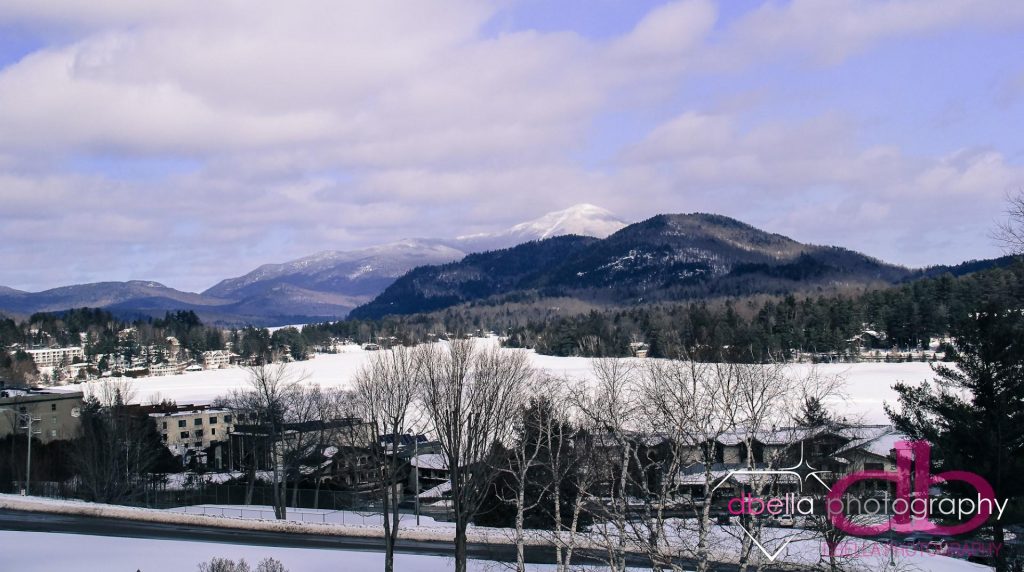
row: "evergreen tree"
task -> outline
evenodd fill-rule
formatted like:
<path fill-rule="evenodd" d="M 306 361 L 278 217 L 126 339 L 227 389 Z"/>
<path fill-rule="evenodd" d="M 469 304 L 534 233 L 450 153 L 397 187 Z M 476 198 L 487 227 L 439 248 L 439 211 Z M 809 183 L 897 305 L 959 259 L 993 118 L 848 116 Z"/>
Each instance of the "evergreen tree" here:
<path fill-rule="evenodd" d="M 955 367 L 943 365 L 934 367 L 937 377 L 934 385 L 926 383 L 917 387 L 899 383 L 894 387 L 899 394 L 899 409 L 885 407 L 896 428 L 915 439 L 926 440 L 933 445 L 933 458 L 941 463 L 943 470 L 969 470 L 982 476 L 992 485 L 997 499 L 1019 499 L 1024 493 L 1024 432 L 1024 320 L 1019 305 L 1001 293 L 961 322 L 955 330 Z M 993 519 L 994 542 L 1003 543 L 1005 522 Z"/>

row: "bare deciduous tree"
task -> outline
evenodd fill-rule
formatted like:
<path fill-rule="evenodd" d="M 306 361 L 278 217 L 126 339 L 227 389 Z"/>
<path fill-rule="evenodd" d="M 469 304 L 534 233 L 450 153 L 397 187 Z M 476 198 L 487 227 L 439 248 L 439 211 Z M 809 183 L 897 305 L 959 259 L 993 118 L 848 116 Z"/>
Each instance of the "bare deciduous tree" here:
<path fill-rule="evenodd" d="M 317 386 L 312 386 L 316 389 L 311 394 L 312 403 L 311 414 L 316 426 L 315 433 L 315 441 L 318 448 L 323 449 L 316 452 L 322 454 L 324 461 L 310 467 L 310 476 L 314 481 L 314 509 L 319 508 L 320 497 L 322 482 L 330 473 L 333 467 L 328 457 L 331 450 L 337 451 L 337 445 L 347 441 L 343 438 L 351 431 L 351 426 L 347 424 L 336 424 L 335 420 L 354 417 L 354 408 L 347 405 L 351 401 L 350 392 L 337 388 L 321 388 Z"/>
<path fill-rule="evenodd" d="M 208 562 L 199 563 L 198 568 L 198 572 L 250 572 L 251 569 L 244 558 L 236 562 L 230 559 L 215 557 Z M 258 563 L 255 572 L 288 572 L 281 562 L 272 558 L 265 558 Z"/>
<path fill-rule="evenodd" d="M 630 429 L 635 427 L 638 410 L 634 391 L 635 365 L 632 360 L 604 358 L 593 360 L 594 385 L 577 395 L 577 405 L 588 434 L 588 448 L 594 457 L 588 467 L 591 490 L 602 498 L 602 503 L 590 507 L 599 519 L 594 528 L 604 547 L 609 568 L 615 572 L 623 572 L 626 566 L 627 536 L 624 532 L 628 525 L 630 466 L 635 444 L 630 437 Z"/>
<path fill-rule="evenodd" d="M 230 407 L 237 412 L 244 412 L 260 433 L 259 440 L 265 442 L 271 466 L 273 504 L 276 518 L 285 520 L 287 512 L 287 490 L 284 482 L 285 468 L 285 425 L 289 420 L 289 407 L 293 405 L 295 393 L 299 390 L 300 382 L 304 378 L 289 369 L 287 364 L 271 364 L 261 363 L 248 368 L 248 389 L 233 391 L 226 400 Z M 255 462 L 250 473 L 250 490 L 255 476 Z"/>
<path fill-rule="evenodd" d="M 385 547 L 385 572 L 394 570 L 394 547 L 399 535 L 400 516 L 398 505 L 401 499 L 402 468 L 407 462 L 399 454 L 398 448 L 402 434 L 419 423 L 414 406 L 424 350 L 399 346 L 373 353 L 354 379 L 354 401 L 358 415 L 372 427 L 372 442 L 362 443 L 367 449 L 374 471 L 375 488 L 381 497 Z M 387 438 L 382 442 L 378 439 L 382 436 Z"/>
<path fill-rule="evenodd" d="M 97 382 L 88 384 L 83 392 L 86 399 L 94 399 L 103 407 L 112 407 L 116 405 L 120 405 L 127 404 L 135 400 L 137 393 L 135 385 L 131 379 L 121 378 L 114 379 L 110 378 Z"/>
<path fill-rule="evenodd" d="M 451 496 L 455 525 L 455 572 L 465 572 L 467 563 L 466 530 L 478 510 L 495 476 L 491 457 L 496 443 L 509 443 L 514 434 L 512 420 L 522 401 L 525 385 L 533 374 L 525 352 L 503 350 L 496 347 L 481 349 L 471 340 L 456 340 L 444 345 L 425 346 L 420 369 L 424 408 L 448 465 L 451 478 Z"/>
<path fill-rule="evenodd" d="M 1007 195 L 1006 218 L 997 224 L 993 237 L 1009 254 L 1018 255 L 1024 254 L 1024 190 Z"/>
<path fill-rule="evenodd" d="M 734 430 L 741 383 L 740 371 L 732 364 L 699 362 L 687 359 L 647 362 L 638 384 L 638 398 L 650 433 L 661 436 L 657 456 L 645 461 L 655 466 L 661 481 L 641 480 L 649 501 L 642 506 L 646 517 L 640 522 L 645 526 L 634 534 L 637 542 L 650 556 L 655 569 L 680 569 L 677 559 L 681 556 L 692 558 L 700 572 L 707 571 L 713 562 L 712 504 L 717 477 L 714 473 L 714 465 L 722 462 L 720 446 L 723 436 Z M 677 501 L 680 471 L 691 463 L 698 463 L 701 469 L 699 484 L 703 490 L 703 503 L 690 505 L 695 512 L 695 531 L 689 529 L 689 520 L 665 518 L 664 508 Z M 686 540 L 695 537 L 697 542 Z"/>
<path fill-rule="evenodd" d="M 298 490 L 306 469 L 312 475 L 318 462 L 322 447 L 332 419 L 321 417 L 323 401 L 323 392 L 319 386 L 298 384 L 293 391 L 288 392 L 285 410 L 285 421 L 289 427 L 279 444 L 284 478 L 292 480 L 291 506 L 298 508 Z"/>
<path fill-rule="evenodd" d="M 584 507 L 594 483 L 596 472 L 589 466 L 590 454 L 590 440 L 579 438 L 578 428 L 574 424 L 574 412 L 573 395 L 580 393 L 579 382 L 564 378 L 542 377 L 540 381 L 539 394 L 543 395 L 547 413 L 538 420 L 536 428 L 546 456 L 542 461 L 550 477 L 549 506 L 540 509 L 549 511 L 552 518 L 552 543 L 555 548 L 556 568 L 558 572 L 565 572 L 571 569 L 574 552 L 580 540 L 580 529 L 584 519 Z M 563 490 L 571 494 L 570 498 L 563 498 Z M 563 504 L 572 502 L 566 506 L 568 513 L 564 513 Z"/>
<path fill-rule="evenodd" d="M 515 431 L 517 435 L 512 444 L 497 461 L 496 469 L 507 477 L 511 484 L 511 498 L 503 498 L 499 490 L 499 498 L 505 502 L 511 502 L 516 508 L 513 539 L 517 552 L 516 568 L 517 572 L 525 572 L 525 513 L 536 508 L 544 499 L 544 494 L 549 483 L 532 482 L 535 468 L 543 461 L 542 454 L 546 452 L 545 426 L 551 423 L 551 415 L 547 413 L 547 404 L 542 401 L 544 383 L 528 383 L 523 396 L 523 402 L 515 415 Z M 540 493 L 528 500 L 526 492 L 532 485 L 540 489 Z M 534 376 L 533 381 L 539 380 Z"/>

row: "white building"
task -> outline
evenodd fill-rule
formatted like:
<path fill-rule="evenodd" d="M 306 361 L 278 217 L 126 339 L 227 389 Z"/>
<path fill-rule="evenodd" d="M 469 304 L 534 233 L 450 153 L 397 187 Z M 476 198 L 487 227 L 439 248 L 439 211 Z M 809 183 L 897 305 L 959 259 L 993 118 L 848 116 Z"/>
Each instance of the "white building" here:
<path fill-rule="evenodd" d="M 71 364 L 75 358 L 84 359 L 84 349 L 81 347 L 66 347 L 60 348 L 29 349 L 24 351 L 33 359 L 37 368 L 61 366 L 64 363 Z"/>
<path fill-rule="evenodd" d="M 185 370 L 187 364 L 172 362 L 166 362 L 158 364 L 154 364 L 149 367 L 149 373 L 153 376 L 164 376 L 180 374 Z"/>
<path fill-rule="evenodd" d="M 226 367 L 230 365 L 234 355 L 232 352 L 225 350 L 212 350 L 203 352 L 202 356 L 204 369 L 216 369 Z"/>

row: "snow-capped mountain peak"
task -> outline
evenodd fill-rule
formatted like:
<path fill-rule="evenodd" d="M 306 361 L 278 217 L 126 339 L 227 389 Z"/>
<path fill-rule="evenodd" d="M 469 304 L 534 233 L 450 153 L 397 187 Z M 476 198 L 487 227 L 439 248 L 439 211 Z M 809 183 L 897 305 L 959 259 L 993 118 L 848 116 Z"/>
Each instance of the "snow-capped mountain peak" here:
<path fill-rule="evenodd" d="M 571 234 L 604 238 L 626 226 L 626 223 L 607 210 L 592 204 L 580 203 L 569 207 L 563 210 L 551 212 L 532 220 L 515 225 L 505 230 L 493 233 L 482 233 L 457 237 L 456 241 L 466 245 L 466 250 L 480 250 L 509 247 L 524 242 Z"/>
<path fill-rule="evenodd" d="M 612 212 L 592 204 L 581 203 L 560 211 L 551 212 L 531 221 L 518 224 L 509 229 L 509 234 L 526 235 L 535 235 L 539 239 L 570 234 L 603 238 L 626 226 L 624 222 L 617 218 Z"/>
<path fill-rule="evenodd" d="M 243 276 L 226 279 L 204 292 L 205 295 L 236 301 L 240 304 L 281 315 L 304 313 L 310 299 L 318 306 L 307 311 L 311 314 L 329 312 L 343 315 L 348 308 L 335 307 L 342 302 L 353 305 L 368 301 L 382 291 L 397 278 L 417 266 L 441 264 L 459 260 L 468 253 L 507 248 L 526 242 L 570 234 L 604 238 L 627 225 L 608 210 L 589 204 L 578 204 L 511 227 L 501 231 L 448 239 L 426 238 L 406 238 L 383 244 L 350 250 L 327 250 L 279 264 L 266 264 Z M 323 304 L 329 302 L 335 305 L 328 309 Z"/>

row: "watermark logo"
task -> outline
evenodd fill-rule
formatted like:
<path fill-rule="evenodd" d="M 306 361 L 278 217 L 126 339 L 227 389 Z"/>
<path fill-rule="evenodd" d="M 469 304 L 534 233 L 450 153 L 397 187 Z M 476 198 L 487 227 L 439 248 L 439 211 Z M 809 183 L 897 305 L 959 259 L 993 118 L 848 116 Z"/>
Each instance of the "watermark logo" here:
<path fill-rule="evenodd" d="M 813 501 L 809 499 L 801 499 L 788 494 L 785 498 L 760 499 L 747 494 L 743 496 L 731 499 L 727 505 L 729 512 L 733 516 L 745 514 L 754 515 L 769 514 L 775 516 L 782 514 L 797 514 L 807 510 L 813 511 Z M 789 477 L 791 481 L 797 483 L 802 492 L 805 481 L 813 479 L 827 488 L 821 477 L 828 472 L 818 470 L 809 464 L 805 458 L 803 441 L 800 441 L 800 458 L 794 466 L 777 469 L 748 469 L 732 470 L 711 490 L 712 494 L 732 478 L 739 475 L 751 476 L 755 479 L 759 477 Z M 784 539 L 780 546 L 773 552 L 769 552 L 766 548 L 745 526 L 740 525 L 742 531 L 770 562 L 774 562 L 782 552 L 790 543 L 792 539 Z M 811 503 L 808 507 L 805 502 Z"/>
<path fill-rule="evenodd" d="M 832 486 L 826 497 L 827 513 L 832 524 L 842 531 L 859 536 L 874 536 L 890 531 L 901 532 L 920 532 L 941 535 L 958 535 L 980 528 L 994 513 L 1000 519 L 1008 501 L 998 501 L 990 484 L 978 474 L 966 471 L 948 471 L 934 475 L 930 474 L 930 445 L 926 442 L 899 441 L 895 445 L 897 472 L 861 471 L 845 476 Z M 861 481 L 882 481 L 895 483 L 895 495 L 890 507 L 891 515 L 882 523 L 871 525 L 858 524 L 850 520 L 848 513 L 851 503 L 858 502 L 859 514 L 878 514 L 868 503 L 873 500 L 880 506 L 876 499 L 869 499 L 862 504 L 856 499 L 843 499 L 849 487 Z M 961 482 L 973 487 L 977 494 L 974 498 L 929 497 L 931 487 L 951 482 Z M 932 516 L 938 516 L 967 521 L 946 527 L 933 522 Z"/>
<path fill-rule="evenodd" d="M 813 479 L 826 490 L 824 512 L 831 524 L 845 533 L 858 536 L 876 536 L 890 531 L 900 533 L 918 532 L 944 536 L 963 534 L 979 528 L 993 515 L 1000 519 L 1009 501 L 998 501 L 990 484 L 978 474 L 966 471 L 948 471 L 933 475 L 930 471 L 930 444 L 919 441 L 900 441 L 895 444 L 897 471 L 868 470 L 852 473 L 840 479 L 830 487 L 821 477 L 828 472 L 816 470 L 805 461 L 801 442 L 800 460 L 795 466 L 774 470 L 733 470 L 715 486 L 712 492 L 736 475 L 775 477 L 787 476 L 803 490 L 805 482 Z M 726 504 L 730 515 L 804 515 L 823 514 L 815 505 L 816 499 L 791 492 L 781 497 L 761 498 L 748 494 L 733 498 Z M 862 499 L 846 495 L 851 486 L 864 481 L 889 482 L 894 484 L 895 493 L 890 504 L 875 498 Z M 973 488 L 977 495 L 960 498 L 929 496 L 933 487 L 952 482 L 961 482 Z M 770 561 L 775 561 L 790 542 L 786 540 L 772 553 L 745 527 L 741 525 L 743 532 Z M 949 519 L 960 524 L 940 525 L 933 521 L 934 516 Z M 868 518 L 875 524 L 863 524 L 852 521 L 853 514 Z"/>

